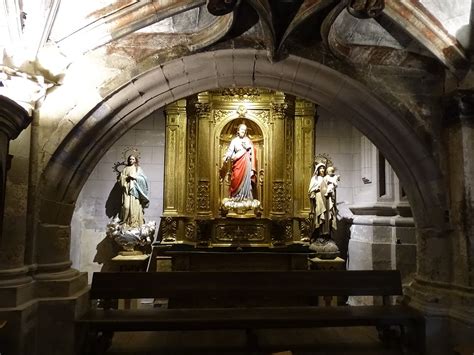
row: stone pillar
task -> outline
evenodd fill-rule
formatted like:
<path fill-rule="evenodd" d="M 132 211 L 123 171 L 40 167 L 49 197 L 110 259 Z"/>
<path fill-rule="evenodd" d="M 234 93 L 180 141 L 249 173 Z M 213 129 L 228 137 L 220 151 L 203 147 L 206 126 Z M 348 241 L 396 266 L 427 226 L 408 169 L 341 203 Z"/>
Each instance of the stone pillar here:
<path fill-rule="evenodd" d="M 33 282 L 31 277 L 26 276 L 27 270 L 24 259 L 25 249 L 25 233 L 20 233 L 10 225 L 13 220 L 6 218 L 5 210 L 16 207 L 5 203 L 5 199 L 9 194 L 16 199 L 16 206 L 26 206 L 26 194 L 18 193 L 17 189 L 7 190 L 7 176 L 12 160 L 16 163 L 13 157 L 9 155 L 10 140 L 16 139 L 22 130 L 30 124 L 31 120 L 27 111 L 13 101 L 4 96 L 0 96 L 0 207 L 0 318 L 6 322 L 0 332 L 1 352 L 16 354 L 27 354 L 33 347 L 28 348 L 23 338 L 26 334 L 33 335 L 33 326 L 27 328 L 17 307 L 31 300 L 34 296 Z M 25 311 L 23 319 L 29 317 Z M 27 176 L 28 169 L 25 174 L 18 172 Z M 29 339 L 35 339 L 31 335 Z M 24 219 L 21 223 L 26 224 Z"/>
<path fill-rule="evenodd" d="M 43 177 L 39 183 L 41 187 L 36 191 L 43 191 L 42 197 L 38 196 L 35 204 L 40 210 L 39 216 L 35 216 L 36 230 L 34 242 L 35 259 L 36 263 L 29 266 L 33 276 L 34 298 L 26 304 L 19 306 L 9 320 L 10 331 L 19 334 L 17 344 L 19 351 L 11 353 L 26 354 L 51 354 L 55 353 L 70 354 L 74 353 L 75 326 L 73 320 L 85 311 L 88 305 L 87 298 L 88 291 L 87 284 L 87 273 L 77 271 L 71 267 L 72 263 L 70 259 L 71 229 L 71 221 L 74 210 L 74 202 L 58 198 L 53 201 L 52 196 L 43 192 L 49 188 L 54 188 L 55 181 L 48 181 Z M 56 176 L 66 175 L 69 171 L 67 165 L 57 164 L 55 168 L 59 170 Z M 30 346 L 37 348 L 36 352 L 31 351 Z"/>
<path fill-rule="evenodd" d="M 6 181 L 8 168 L 10 164 L 8 152 L 10 140 L 17 138 L 21 131 L 27 127 L 31 121 L 27 111 L 13 101 L 4 96 L 0 96 L 0 176 L 1 180 L 0 197 L 0 286 L 6 286 L 22 284 L 29 282 L 30 278 L 25 277 L 26 269 L 24 265 L 25 233 L 5 233 L 5 229 L 6 225 L 3 224 L 5 212 Z M 5 302 L 17 302 L 12 299 L 8 300 L 4 299 L 0 292 L 0 306 Z M 25 201 L 19 201 L 17 202 L 26 204 L 26 194 Z"/>
<path fill-rule="evenodd" d="M 447 106 L 445 121 L 447 146 L 447 175 L 449 182 L 450 200 L 450 212 L 449 217 L 452 228 L 453 243 L 453 283 L 469 287 L 474 287 L 474 166 L 474 90 L 459 90 L 450 97 Z"/>
<path fill-rule="evenodd" d="M 445 217 L 451 227 L 445 230 L 432 228 L 417 229 L 418 247 L 418 261 L 417 276 L 406 292 L 411 304 L 426 314 L 427 354 L 444 354 L 451 353 L 454 347 L 472 346 L 472 334 L 474 334 L 474 248 L 474 214 L 473 210 L 474 202 L 473 190 L 474 184 L 474 90 L 458 90 L 445 100 L 445 114 L 443 134 L 445 157 L 441 162 L 448 188 L 445 190 L 448 195 L 449 207 Z"/>

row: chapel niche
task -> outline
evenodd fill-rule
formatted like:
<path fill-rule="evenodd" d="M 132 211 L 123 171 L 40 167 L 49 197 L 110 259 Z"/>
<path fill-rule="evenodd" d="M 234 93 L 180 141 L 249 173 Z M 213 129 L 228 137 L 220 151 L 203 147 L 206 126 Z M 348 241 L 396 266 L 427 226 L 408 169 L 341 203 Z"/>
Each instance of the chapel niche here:
<path fill-rule="evenodd" d="M 312 175 L 314 154 L 314 129 L 316 108 L 314 104 L 287 94 L 266 89 L 244 88 L 234 88 L 200 93 L 165 106 L 166 125 L 165 164 L 163 213 L 160 224 L 159 237 L 162 244 L 187 244 L 202 248 L 223 247 L 275 247 L 310 241 L 309 220 L 310 205 L 307 193 L 308 185 Z M 247 125 L 247 134 L 256 148 L 257 168 L 254 198 L 260 200 L 260 207 L 255 214 L 229 217 L 222 208 L 222 200 L 228 196 L 229 175 L 220 176 L 225 151 L 241 123 Z"/>
<path fill-rule="evenodd" d="M 252 189 L 253 197 L 259 201 L 262 201 L 264 197 L 263 188 L 264 174 L 265 170 L 262 164 L 265 160 L 265 147 L 264 143 L 265 141 L 262 129 L 257 122 L 245 117 L 242 111 L 242 117 L 237 118 L 230 121 L 224 126 L 219 134 L 218 147 L 215 148 L 219 151 L 217 157 L 223 157 L 231 141 L 235 136 L 238 128 L 240 124 L 245 124 L 247 127 L 247 134 L 253 143 L 256 151 L 256 162 L 257 168 L 254 188 Z M 223 178 L 219 179 L 220 184 L 219 195 L 219 202 L 228 197 L 230 184 L 231 166 L 227 167 L 227 175 Z"/>

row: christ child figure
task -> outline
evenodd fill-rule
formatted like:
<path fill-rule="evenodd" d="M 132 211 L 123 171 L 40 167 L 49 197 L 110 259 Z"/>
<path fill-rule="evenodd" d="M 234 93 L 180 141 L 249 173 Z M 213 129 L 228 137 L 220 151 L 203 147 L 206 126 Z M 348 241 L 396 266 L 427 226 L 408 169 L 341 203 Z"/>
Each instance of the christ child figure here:
<path fill-rule="evenodd" d="M 335 190 L 337 187 L 340 180 L 340 175 L 336 175 L 334 167 L 328 167 L 327 170 L 327 175 L 324 177 L 326 181 L 327 187 L 326 194 L 325 192 L 325 197 L 332 196 L 335 194 Z"/>

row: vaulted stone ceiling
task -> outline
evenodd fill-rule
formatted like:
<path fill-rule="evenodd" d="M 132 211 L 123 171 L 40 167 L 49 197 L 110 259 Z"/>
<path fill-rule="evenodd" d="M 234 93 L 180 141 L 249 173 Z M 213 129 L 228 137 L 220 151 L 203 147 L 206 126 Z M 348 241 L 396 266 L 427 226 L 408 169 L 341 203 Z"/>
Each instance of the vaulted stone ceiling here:
<path fill-rule="evenodd" d="M 352 0 L 348 1 L 330 0 L 174 0 L 147 1 L 139 0 L 108 0 L 81 2 L 70 0 L 29 1 L 7 0 L 2 3 L 2 34 L 0 45 L 4 50 L 0 94 L 8 95 L 7 89 L 15 86 L 9 81 L 16 76 L 26 76 L 41 87 L 30 100 L 42 95 L 47 88 L 61 82 L 65 68 L 77 58 L 100 48 L 117 70 L 140 62 L 144 70 L 177 57 L 208 48 L 235 47 L 265 48 L 272 60 L 277 61 L 291 53 L 296 53 L 338 68 L 348 63 L 352 65 L 382 65 L 415 68 L 437 62 L 459 79 L 465 75 L 470 44 L 469 29 L 471 5 L 469 0 L 442 1 L 428 0 Z"/>

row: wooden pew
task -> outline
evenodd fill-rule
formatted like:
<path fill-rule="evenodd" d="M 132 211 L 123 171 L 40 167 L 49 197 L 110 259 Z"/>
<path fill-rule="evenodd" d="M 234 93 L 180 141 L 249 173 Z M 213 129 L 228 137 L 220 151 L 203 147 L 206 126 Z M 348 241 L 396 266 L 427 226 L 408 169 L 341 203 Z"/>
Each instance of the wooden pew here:
<path fill-rule="evenodd" d="M 207 329 L 242 329 L 247 331 L 250 343 L 256 346 L 257 340 L 252 334 L 252 329 L 375 326 L 380 330 L 386 330 L 391 326 L 400 327 L 403 340 L 420 353 L 424 353 L 425 337 L 424 318 L 420 313 L 406 305 L 399 304 L 395 305 L 390 302 L 390 296 L 402 295 L 401 279 L 399 271 L 265 271 L 243 272 L 212 272 L 94 273 L 90 293 L 90 300 L 103 300 L 106 309 L 91 309 L 76 321 L 79 332 L 82 352 L 92 352 L 101 346 L 93 345 L 102 342 L 104 349 L 110 342 L 114 331 L 202 330 Z M 109 301 L 115 299 L 158 298 L 168 298 L 172 306 L 172 299 L 193 298 L 196 294 L 209 300 L 205 308 L 187 308 L 111 309 Z M 331 303 L 331 297 L 350 296 L 378 296 L 382 298 L 382 305 L 361 306 L 313 306 L 318 297 L 324 295 L 327 305 Z M 248 300 L 264 300 L 273 294 L 280 299 L 299 300 L 298 306 L 272 302 L 270 306 L 253 302 L 249 305 Z M 235 304 L 226 308 L 213 306 L 213 301 L 219 298 L 232 298 Z"/>

